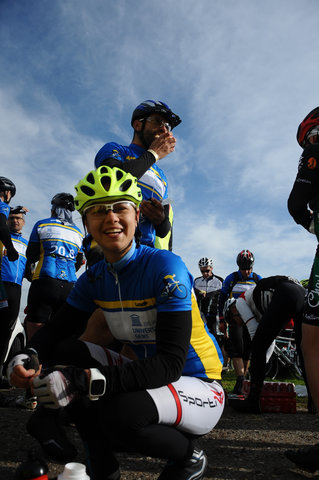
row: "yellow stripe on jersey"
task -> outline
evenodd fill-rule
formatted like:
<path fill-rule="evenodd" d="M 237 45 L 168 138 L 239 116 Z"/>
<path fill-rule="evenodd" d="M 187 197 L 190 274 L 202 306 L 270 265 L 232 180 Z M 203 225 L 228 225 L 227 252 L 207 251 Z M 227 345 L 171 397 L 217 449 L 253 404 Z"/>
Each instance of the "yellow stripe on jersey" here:
<path fill-rule="evenodd" d="M 32 277 L 32 280 L 35 280 L 39 278 L 40 277 L 40 273 L 43 265 L 44 259 L 44 250 L 42 244 L 40 244 L 40 253 L 39 260 L 37 264 L 36 268 Z"/>
<path fill-rule="evenodd" d="M 223 365 L 220 359 L 213 340 L 208 334 L 203 321 L 201 317 L 196 298 L 192 291 L 192 324 L 191 345 L 199 358 L 205 370 L 207 377 L 215 380 L 221 379 L 222 369 Z"/>
<path fill-rule="evenodd" d="M 143 309 L 147 309 L 156 305 L 156 299 L 154 296 L 153 298 L 137 300 L 108 301 L 96 300 L 93 302 L 103 309 L 109 310 L 128 309 L 134 309 L 138 308 L 139 310 Z"/>
<path fill-rule="evenodd" d="M 46 242 L 61 241 L 61 238 L 45 238 L 40 240 L 44 243 Z M 69 241 L 67 241 L 64 237 L 63 242 L 63 243 L 68 244 L 74 247 L 78 248 L 78 246 L 75 242 Z"/>
<path fill-rule="evenodd" d="M 50 227 L 55 226 L 68 230 L 72 230 L 71 231 L 76 233 L 83 237 L 83 234 L 74 227 L 70 225 L 66 225 L 58 222 L 50 222 L 46 223 L 43 223 L 39 224 L 38 228 Z"/>

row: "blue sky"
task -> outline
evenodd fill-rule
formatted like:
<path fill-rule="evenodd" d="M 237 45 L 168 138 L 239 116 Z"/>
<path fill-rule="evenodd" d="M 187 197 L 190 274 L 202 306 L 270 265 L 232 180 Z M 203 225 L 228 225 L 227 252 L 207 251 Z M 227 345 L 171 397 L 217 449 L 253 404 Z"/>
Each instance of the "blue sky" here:
<path fill-rule="evenodd" d="M 28 237 L 35 221 L 49 216 L 51 196 L 60 191 L 74 192 L 73 186 L 92 168 L 95 154 L 105 142 L 114 141 L 128 145 L 132 137 L 130 118 L 133 108 L 145 99 L 165 100 L 184 122 L 174 130 L 177 140 L 176 151 L 159 162 L 169 180 L 169 194 L 174 210 L 174 251 L 182 257 L 192 273 L 198 275 L 197 260 L 203 256 L 213 257 L 215 273 L 224 277 L 235 269 L 237 252 L 248 247 L 255 255 L 255 271 L 263 276 L 289 274 L 300 279 L 308 277 L 316 245 L 315 237 L 294 223 L 287 210 L 287 199 L 295 177 L 301 150 L 296 141 L 297 126 L 306 114 L 319 103 L 316 93 L 319 5 L 317 0 L 270 0 L 266 2 L 249 0 L 161 0 L 90 0 L 2 0 L 0 4 L 0 127 L 1 175 L 9 177 L 17 184 L 17 194 L 12 204 L 23 204 L 29 208 L 24 233 Z M 73 217 L 81 225 L 78 214 Z"/>

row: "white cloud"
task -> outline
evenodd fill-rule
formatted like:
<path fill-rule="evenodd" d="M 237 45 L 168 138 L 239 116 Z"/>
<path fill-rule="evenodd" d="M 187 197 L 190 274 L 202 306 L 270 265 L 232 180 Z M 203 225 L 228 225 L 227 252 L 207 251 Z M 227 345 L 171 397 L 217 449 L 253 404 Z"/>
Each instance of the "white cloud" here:
<path fill-rule="evenodd" d="M 58 191 L 72 191 L 74 185 L 93 165 L 95 153 L 107 140 L 128 144 L 132 136 L 130 121 L 132 110 L 139 102 L 149 98 L 164 100 L 182 117 L 183 123 L 176 129 L 177 143 L 176 152 L 160 162 L 169 180 L 169 193 L 175 212 L 174 249 L 181 254 L 195 275 L 199 257 L 209 255 L 215 259 L 216 274 L 226 275 L 235 268 L 235 255 L 243 248 L 249 248 L 256 254 L 256 270 L 262 274 L 289 273 L 299 278 L 308 276 L 316 242 L 290 218 L 285 205 L 296 174 L 300 150 L 295 138 L 298 123 L 318 103 L 311 84 L 317 76 L 317 64 L 314 54 L 317 44 L 317 0 L 290 0 L 258 2 L 230 0 L 226 3 L 213 0 L 142 0 L 138 2 L 93 0 L 89 4 L 75 0 L 48 2 L 29 1 L 25 5 L 21 2 L 4 2 L 0 27 L 1 57 L 0 100 L 1 174 L 13 178 L 19 188 L 15 201 L 29 206 L 26 231 L 40 218 L 48 214 L 51 197 Z"/>

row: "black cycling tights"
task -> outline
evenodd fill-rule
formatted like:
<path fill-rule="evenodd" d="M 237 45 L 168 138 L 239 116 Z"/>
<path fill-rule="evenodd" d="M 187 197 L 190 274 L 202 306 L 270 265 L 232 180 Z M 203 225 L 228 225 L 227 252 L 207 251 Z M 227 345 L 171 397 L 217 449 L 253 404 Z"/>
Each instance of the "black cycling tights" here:
<path fill-rule="evenodd" d="M 191 457 L 193 450 L 192 440 L 184 434 L 173 427 L 157 424 L 158 418 L 157 410 L 151 396 L 145 391 L 137 391 L 113 395 L 97 402 L 79 402 L 67 407 L 68 413 L 75 424 L 83 441 L 87 448 L 94 477 L 98 480 L 106 478 L 106 474 L 112 474 L 119 466 L 114 453 L 118 451 L 130 452 L 162 459 L 182 460 Z"/>
<path fill-rule="evenodd" d="M 267 311 L 264 313 L 257 329 L 251 345 L 251 365 L 250 369 L 251 377 L 251 384 L 255 386 L 257 392 L 261 391 L 265 375 L 266 365 L 266 353 L 270 345 L 290 319 L 293 318 L 295 323 L 296 344 L 300 346 L 300 326 L 305 295 L 302 289 L 297 285 L 289 281 L 285 281 L 280 283 L 273 295 Z"/>
<path fill-rule="evenodd" d="M 117 451 L 134 452 L 142 455 L 165 459 L 180 460 L 190 458 L 193 452 L 193 443 L 194 435 L 185 434 L 173 427 L 158 424 L 158 414 L 157 409 L 150 395 L 144 390 L 117 394 L 104 397 L 98 401 L 90 401 L 83 399 L 68 406 L 66 410 L 75 424 L 82 439 L 87 448 L 96 480 L 104 480 L 107 474 L 113 473 L 118 467 L 118 463 L 114 454 Z M 90 356 L 89 350 L 83 342 L 75 340 L 62 342 L 57 348 L 55 361 L 64 364 L 71 364 L 87 368 L 98 367 L 98 362 Z"/>

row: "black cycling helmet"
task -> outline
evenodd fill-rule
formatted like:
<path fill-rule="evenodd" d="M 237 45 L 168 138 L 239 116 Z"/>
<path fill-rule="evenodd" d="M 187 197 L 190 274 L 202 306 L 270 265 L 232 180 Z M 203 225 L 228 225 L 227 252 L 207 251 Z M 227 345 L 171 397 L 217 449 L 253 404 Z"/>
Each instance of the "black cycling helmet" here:
<path fill-rule="evenodd" d="M 11 198 L 15 195 L 16 191 L 16 188 L 13 182 L 9 179 L 1 176 L 0 179 L 0 192 L 10 191 L 11 193 Z"/>
<path fill-rule="evenodd" d="M 53 197 L 51 201 L 51 205 L 54 207 L 61 207 L 66 209 L 70 211 L 74 211 L 75 207 L 74 206 L 74 199 L 72 195 L 71 194 L 62 192 L 57 194 Z"/>
<path fill-rule="evenodd" d="M 23 206 L 19 206 L 21 205 L 15 207 L 11 207 L 10 210 L 10 214 L 21 214 L 19 213 L 26 215 L 26 211 Z"/>
<path fill-rule="evenodd" d="M 254 263 L 254 255 L 248 250 L 243 250 L 238 254 L 237 259 L 237 264 L 240 270 L 247 270 L 251 268 L 253 268 L 252 267 Z"/>
<path fill-rule="evenodd" d="M 319 107 L 317 107 L 311 111 L 304 119 L 299 126 L 297 132 L 297 140 L 299 144 L 302 148 L 304 148 L 307 142 L 307 137 L 309 132 L 315 127 L 319 127 Z"/>
<path fill-rule="evenodd" d="M 163 114 L 166 118 L 172 129 L 181 123 L 180 117 L 174 113 L 172 111 L 168 105 L 163 102 L 159 101 L 150 100 L 146 100 L 137 106 L 133 112 L 131 122 L 132 127 L 134 120 L 139 119 L 146 118 L 152 114 L 155 113 Z"/>

